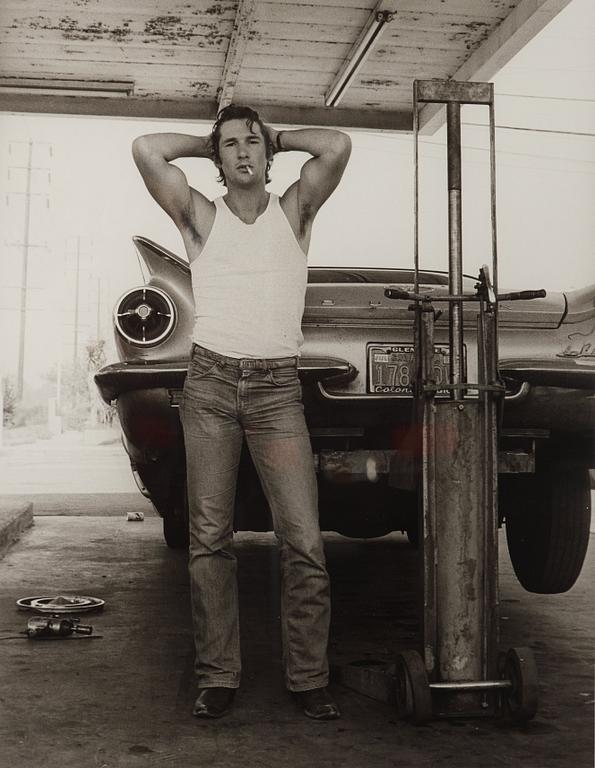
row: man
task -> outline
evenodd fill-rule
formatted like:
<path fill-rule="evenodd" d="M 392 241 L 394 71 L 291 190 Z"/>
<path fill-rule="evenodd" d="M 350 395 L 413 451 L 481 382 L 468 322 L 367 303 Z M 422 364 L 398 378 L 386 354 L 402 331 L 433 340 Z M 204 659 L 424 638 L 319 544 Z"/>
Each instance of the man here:
<path fill-rule="evenodd" d="M 220 112 L 210 136 L 156 134 L 136 138 L 132 154 L 149 191 L 181 231 L 191 268 L 195 313 L 192 353 L 181 410 L 187 461 L 187 481 L 190 516 L 190 578 L 199 694 L 192 713 L 199 717 L 218 717 L 228 712 L 241 679 L 236 564 L 232 548 L 233 506 L 242 441 L 246 441 L 270 507 L 281 551 L 283 656 L 286 686 L 295 694 L 307 716 L 325 721 L 339 717 L 339 710 L 327 691 L 328 677 L 327 648 L 330 611 L 328 578 L 318 521 L 316 480 L 297 371 L 307 274 L 307 254 L 315 214 L 338 185 L 350 154 L 350 137 L 338 131 L 322 129 L 279 131 L 265 125 L 251 108 L 231 105 Z M 185 174 L 170 162 L 183 156 L 213 159 L 228 193 L 212 202 L 188 184 Z M 302 167 L 300 177 L 280 198 L 266 190 L 273 154 L 296 149 L 312 156 Z"/>

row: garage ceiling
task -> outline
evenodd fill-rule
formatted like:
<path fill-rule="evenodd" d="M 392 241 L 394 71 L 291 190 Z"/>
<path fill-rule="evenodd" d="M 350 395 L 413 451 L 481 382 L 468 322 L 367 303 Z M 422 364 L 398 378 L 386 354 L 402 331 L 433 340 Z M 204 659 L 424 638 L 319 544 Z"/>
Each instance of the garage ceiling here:
<path fill-rule="evenodd" d="M 411 95 L 413 79 L 450 78 L 465 80 L 488 80 L 565 6 L 570 0 L 329 0 L 303 2 L 285 0 L 2 0 L 0 11 L 0 110 L 7 111 L 213 120 L 219 107 L 232 101 L 256 106 L 269 122 L 409 131 L 412 123 Z M 349 74 L 359 61 L 359 68 L 341 92 L 343 98 L 334 106 L 326 106 L 333 85 L 342 73 Z M 436 108 L 429 105 L 421 118 L 427 132 L 438 126 Z M 357 46 L 369 40 L 368 48 L 362 55 Z"/>

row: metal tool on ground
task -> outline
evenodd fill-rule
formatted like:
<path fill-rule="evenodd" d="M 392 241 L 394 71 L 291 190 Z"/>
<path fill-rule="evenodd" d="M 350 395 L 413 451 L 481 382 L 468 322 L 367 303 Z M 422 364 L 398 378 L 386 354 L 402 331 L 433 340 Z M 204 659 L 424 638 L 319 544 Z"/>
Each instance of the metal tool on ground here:
<path fill-rule="evenodd" d="M 103 609 L 105 601 L 95 597 L 76 595 L 53 595 L 51 596 L 36 596 L 21 598 L 15 602 L 17 606 L 20 610 L 34 610 L 41 613 L 62 614 L 80 613 L 94 611 Z"/>
<path fill-rule="evenodd" d="M 51 639 L 68 637 L 74 634 L 89 636 L 93 634 L 93 627 L 88 625 L 80 625 L 80 618 L 64 618 L 58 614 L 51 616 L 37 616 L 33 617 L 28 620 L 26 634 L 31 639 Z"/>
<path fill-rule="evenodd" d="M 384 689 L 378 677 L 389 677 L 399 714 L 419 725 L 435 716 L 461 716 L 495 714 L 505 708 L 515 721 L 531 720 L 537 710 L 537 672 L 531 649 L 523 647 L 499 652 L 497 507 L 498 497 L 498 440 L 505 389 L 498 371 L 498 304 L 500 300 L 531 299 L 545 296 L 545 291 L 524 291 L 517 294 L 498 295 L 497 264 L 495 172 L 495 132 L 493 84 L 430 80 L 414 82 L 415 266 L 413 291 L 390 285 L 384 293 L 389 298 L 411 300 L 414 319 L 415 376 L 413 384 L 414 402 L 415 472 L 419 501 L 419 528 L 422 598 L 420 607 L 423 651 L 405 650 L 383 670 L 350 668 L 351 686 L 371 695 Z M 447 104 L 447 136 L 449 255 L 448 293 L 426 292 L 420 287 L 418 122 L 420 107 L 433 103 Z M 464 103 L 489 107 L 492 247 L 492 267 L 482 266 L 474 294 L 463 293 L 462 230 L 461 110 Z M 435 370 L 435 328 L 437 303 L 448 315 L 448 382 L 437 381 Z M 475 338 L 477 352 L 464 336 L 463 315 L 474 303 L 477 307 Z M 476 381 L 468 381 L 468 370 L 474 371 Z"/>

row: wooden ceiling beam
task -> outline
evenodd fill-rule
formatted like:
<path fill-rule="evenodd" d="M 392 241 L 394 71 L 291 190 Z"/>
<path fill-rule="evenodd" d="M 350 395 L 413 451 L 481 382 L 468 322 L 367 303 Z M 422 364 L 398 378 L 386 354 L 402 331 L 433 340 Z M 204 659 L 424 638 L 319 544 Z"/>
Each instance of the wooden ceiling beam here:
<path fill-rule="evenodd" d="M 280 125 L 288 125 L 317 126 L 348 129 L 393 132 L 412 132 L 412 113 L 409 105 L 406 110 L 394 109 L 390 110 L 369 108 L 332 108 L 311 106 L 307 107 L 264 105 L 254 106 L 267 122 Z"/>
<path fill-rule="evenodd" d="M 113 99 L 100 97 L 45 95 L 33 94 L 3 94 L 0 103 L 0 112 L 25 113 L 44 113 L 66 115 L 123 117 L 130 118 L 214 122 L 219 104 L 214 100 L 196 100 L 160 99 L 133 97 Z M 389 110 L 344 108 L 304 107 L 264 104 L 256 100 L 250 103 L 268 123 L 283 125 L 308 126 L 323 126 L 348 129 L 376 130 L 391 132 L 412 132 L 412 118 L 410 108 Z"/>
<path fill-rule="evenodd" d="M 158 99 L 135 96 L 124 98 L 111 98 L 83 96 L 38 94 L 32 93 L 3 93 L 0 102 L 0 113 L 31 113 L 107 117 L 118 117 L 150 119 L 191 120 L 202 120 L 211 122 L 216 118 L 217 104 L 214 100 L 199 100 Z"/>
<path fill-rule="evenodd" d="M 515 8 L 452 76 L 452 80 L 488 82 L 532 39 L 568 4 L 571 0 L 522 0 Z M 420 111 L 419 127 L 422 134 L 431 135 L 444 124 L 446 108 L 439 105 L 429 104 Z"/>
<path fill-rule="evenodd" d="M 229 45 L 227 52 L 220 85 L 218 91 L 218 111 L 231 104 L 237 80 L 241 70 L 243 60 L 249 39 L 251 27 L 255 10 L 255 0 L 239 0 Z"/>

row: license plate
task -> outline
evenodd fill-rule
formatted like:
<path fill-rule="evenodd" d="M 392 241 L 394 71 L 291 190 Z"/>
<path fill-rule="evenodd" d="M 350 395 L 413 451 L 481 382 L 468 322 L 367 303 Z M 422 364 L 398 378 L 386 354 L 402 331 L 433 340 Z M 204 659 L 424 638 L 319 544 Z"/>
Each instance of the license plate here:
<path fill-rule="evenodd" d="M 411 396 L 414 373 L 414 346 L 410 344 L 370 344 L 368 348 L 368 391 L 372 393 Z M 435 344 L 434 348 L 433 365 L 433 376 L 437 386 L 448 383 L 449 373 L 449 349 L 447 344 Z M 442 395 L 448 394 L 448 390 L 439 390 L 437 394 Z"/>

